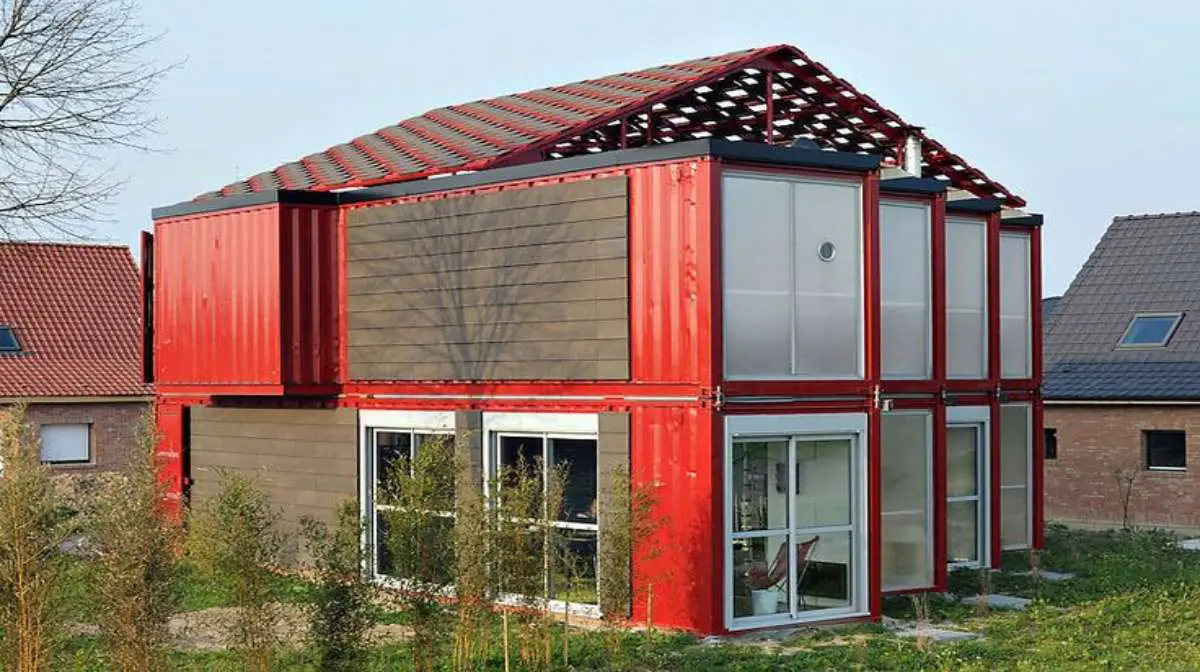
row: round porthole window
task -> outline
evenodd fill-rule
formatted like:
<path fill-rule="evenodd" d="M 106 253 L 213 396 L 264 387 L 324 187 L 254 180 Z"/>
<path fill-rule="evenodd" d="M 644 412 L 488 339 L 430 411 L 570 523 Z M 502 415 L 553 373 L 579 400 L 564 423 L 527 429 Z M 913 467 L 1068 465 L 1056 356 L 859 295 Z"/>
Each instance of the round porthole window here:
<path fill-rule="evenodd" d="M 825 262 L 830 262 L 836 257 L 836 246 L 831 241 L 824 241 L 818 246 L 817 253 L 819 259 Z"/>

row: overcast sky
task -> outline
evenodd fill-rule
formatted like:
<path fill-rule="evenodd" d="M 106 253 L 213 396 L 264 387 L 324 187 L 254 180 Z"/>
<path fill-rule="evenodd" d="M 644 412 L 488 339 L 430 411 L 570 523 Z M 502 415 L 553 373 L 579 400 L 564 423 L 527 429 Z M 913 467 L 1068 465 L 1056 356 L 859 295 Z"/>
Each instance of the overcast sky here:
<path fill-rule="evenodd" d="M 154 108 L 163 121 L 159 154 L 120 157 L 120 169 L 130 182 L 111 208 L 116 224 L 101 233 L 110 239 L 134 245 L 138 231 L 150 227 L 150 208 L 170 204 L 436 107 L 733 50 L 779 43 L 794 44 L 1028 200 L 1030 209 L 1046 214 L 1044 270 L 1046 295 L 1063 292 L 1114 215 L 1200 209 L 1192 158 L 1200 151 L 1200 91 L 1195 55 L 1200 27 L 1200 3 L 1028 0 L 997 3 L 911 1 L 807 2 L 605 0 L 598 2 L 341 0 L 212 0 L 185 2 L 144 1 L 146 23 L 167 33 L 158 48 L 163 61 L 187 60 L 162 86 Z"/>

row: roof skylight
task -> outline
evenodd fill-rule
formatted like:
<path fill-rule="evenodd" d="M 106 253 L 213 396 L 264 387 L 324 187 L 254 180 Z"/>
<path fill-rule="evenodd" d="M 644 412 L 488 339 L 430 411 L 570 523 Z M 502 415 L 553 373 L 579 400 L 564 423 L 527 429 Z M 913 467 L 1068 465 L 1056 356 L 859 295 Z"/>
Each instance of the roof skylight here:
<path fill-rule="evenodd" d="M 1124 348 L 1145 348 L 1166 347 L 1183 317 L 1183 313 L 1148 313 L 1135 315 L 1130 322 L 1117 347 Z"/>
<path fill-rule="evenodd" d="M 6 326 L 0 326 L 0 352 L 17 352 L 21 350 L 20 344 L 13 328 Z"/>

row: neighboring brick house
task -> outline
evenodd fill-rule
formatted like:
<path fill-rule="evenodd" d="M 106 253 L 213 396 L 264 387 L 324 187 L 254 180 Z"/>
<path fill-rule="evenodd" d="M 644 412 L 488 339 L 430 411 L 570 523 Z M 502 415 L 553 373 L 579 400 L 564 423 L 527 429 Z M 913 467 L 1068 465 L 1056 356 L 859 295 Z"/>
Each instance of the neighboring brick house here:
<path fill-rule="evenodd" d="M 1117 217 L 1059 303 L 1042 306 L 1053 313 L 1045 322 L 1045 517 L 1079 523 L 1120 525 L 1125 514 L 1121 482 L 1133 481 L 1128 513 L 1132 524 L 1180 528 L 1200 528 L 1200 379 L 1200 212 Z"/>
<path fill-rule="evenodd" d="M 0 403 L 27 402 L 26 420 L 42 442 L 42 458 L 61 470 L 86 471 L 121 467 L 143 414 L 149 409 L 153 390 L 143 383 L 141 344 L 141 295 L 139 275 L 130 252 L 126 247 L 59 243 L 0 243 Z"/>

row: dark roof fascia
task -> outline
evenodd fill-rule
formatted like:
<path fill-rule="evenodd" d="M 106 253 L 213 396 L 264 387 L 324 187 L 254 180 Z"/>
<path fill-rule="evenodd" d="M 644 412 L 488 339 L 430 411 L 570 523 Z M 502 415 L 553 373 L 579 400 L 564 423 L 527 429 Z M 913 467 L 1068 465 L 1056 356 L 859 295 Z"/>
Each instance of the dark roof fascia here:
<path fill-rule="evenodd" d="M 946 205 L 947 214 L 980 215 L 985 215 L 1002 211 L 1003 203 L 1000 199 L 986 198 L 977 198 L 975 199 L 967 199 L 947 200 Z"/>
<path fill-rule="evenodd" d="M 1000 222 L 1002 226 L 1014 226 L 1034 228 L 1041 228 L 1043 225 L 1043 215 L 1039 213 L 1030 213 L 1023 216 L 1004 218 L 1003 216 Z"/>
<path fill-rule="evenodd" d="M 882 160 L 878 156 L 797 148 L 759 143 L 709 139 L 692 141 L 613 151 L 519 165 L 439 178 L 425 179 L 343 192 L 323 192 L 276 190 L 222 197 L 201 201 L 190 201 L 153 209 L 152 216 L 155 220 L 274 203 L 330 205 L 365 202 L 544 177 L 567 173 L 704 156 L 710 156 L 731 162 L 833 170 L 860 173 L 877 171 Z"/>
<path fill-rule="evenodd" d="M 946 192 L 949 186 L 947 182 L 933 178 L 907 177 L 880 180 L 879 185 L 881 193 L 894 194 L 934 195 Z"/>
<path fill-rule="evenodd" d="M 204 201 L 187 201 L 168 206 L 153 208 L 151 212 L 153 220 L 265 205 L 276 204 L 339 205 L 339 193 L 298 190 L 269 190 L 221 197 Z"/>

